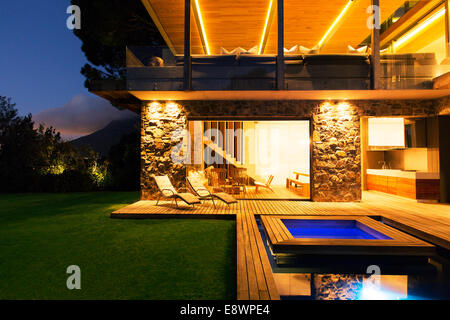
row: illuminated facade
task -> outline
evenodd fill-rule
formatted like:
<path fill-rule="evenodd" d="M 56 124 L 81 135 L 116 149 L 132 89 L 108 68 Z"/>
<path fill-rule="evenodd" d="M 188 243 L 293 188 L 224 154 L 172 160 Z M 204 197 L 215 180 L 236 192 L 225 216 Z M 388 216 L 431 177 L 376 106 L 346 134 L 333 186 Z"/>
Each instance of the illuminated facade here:
<path fill-rule="evenodd" d="M 151 199 L 156 191 L 151 175 L 168 175 L 176 187 L 184 186 L 188 174 L 202 174 L 211 188 L 223 188 L 241 198 L 311 199 L 315 201 L 360 201 L 362 190 L 371 189 L 426 201 L 449 201 L 450 177 L 448 170 L 441 164 L 449 161 L 448 148 L 443 142 L 448 124 L 450 83 L 449 20 L 448 0 L 411 1 L 397 0 L 338 0 L 334 1 L 252 0 L 238 2 L 230 0 L 141 0 L 166 43 L 166 47 L 127 48 L 127 83 L 91 83 L 91 91 L 141 114 L 142 152 L 141 194 L 143 199 Z M 399 119 L 400 126 L 387 125 L 392 118 Z M 372 126 L 369 118 L 378 118 L 379 126 Z M 270 185 L 262 191 L 255 187 L 258 183 Z"/>

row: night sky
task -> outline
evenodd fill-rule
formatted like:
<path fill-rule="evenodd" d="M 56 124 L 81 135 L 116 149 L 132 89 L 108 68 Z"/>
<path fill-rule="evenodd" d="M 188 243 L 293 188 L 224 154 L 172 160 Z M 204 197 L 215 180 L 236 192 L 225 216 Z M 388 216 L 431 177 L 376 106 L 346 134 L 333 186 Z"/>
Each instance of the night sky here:
<path fill-rule="evenodd" d="M 36 122 L 41 122 L 55 127 L 67 137 L 74 137 L 90 133 L 103 127 L 110 121 L 118 118 L 130 116 L 127 112 L 119 112 L 106 101 L 91 94 L 84 87 L 84 78 L 80 73 L 80 69 L 87 62 L 81 49 L 81 42 L 66 26 L 66 21 L 69 16 L 66 12 L 67 8 L 70 4 L 69 0 L 24 0 L 20 1 L 0 1 L 0 95 L 11 97 L 22 116 L 31 112 Z"/>

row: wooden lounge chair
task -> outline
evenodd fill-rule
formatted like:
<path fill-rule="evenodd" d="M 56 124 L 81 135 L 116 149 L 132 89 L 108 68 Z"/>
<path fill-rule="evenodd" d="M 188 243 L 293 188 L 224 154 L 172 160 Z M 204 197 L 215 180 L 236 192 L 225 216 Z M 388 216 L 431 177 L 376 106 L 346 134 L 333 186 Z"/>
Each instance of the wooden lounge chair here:
<path fill-rule="evenodd" d="M 274 192 L 274 191 L 270 186 L 274 178 L 274 176 L 272 175 L 270 175 L 266 183 L 263 183 L 256 181 L 254 183 L 256 187 L 255 192 L 258 192 L 258 189 L 261 188 L 266 188 Z"/>
<path fill-rule="evenodd" d="M 293 184 L 294 186 L 295 187 L 300 187 L 302 196 L 307 197 L 311 196 L 310 195 L 310 176 L 311 175 L 293 171 L 296 177 L 295 179 L 289 178 L 286 179 L 286 188 L 289 189 Z"/>
<path fill-rule="evenodd" d="M 216 207 L 214 200 L 214 197 L 224 202 L 228 205 L 233 203 L 237 203 L 236 199 L 230 195 L 224 192 L 215 193 L 211 193 L 203 184 L 198 178 L 192 177 L 187 177 L 187 182 L 188 188 L 201 200 L 211 200 L 215 209 Z"/>
<path fill-rule="evenodd" d="M 156 206 L 159 203 L 161 196 L 165 198 L 175 200 L 176 205 L 178 209 L 177 199 L 179 199 L 190 205 L 194 206 L 196 204 L 200 204 L 201 202 L 198 197 L 190 193 L 180 193 L 176 191 L 169 179 L 167 175 L 163 176 L 154 176 L 155 181 L 158 187 L 160 194 L 157 201 Z"/>

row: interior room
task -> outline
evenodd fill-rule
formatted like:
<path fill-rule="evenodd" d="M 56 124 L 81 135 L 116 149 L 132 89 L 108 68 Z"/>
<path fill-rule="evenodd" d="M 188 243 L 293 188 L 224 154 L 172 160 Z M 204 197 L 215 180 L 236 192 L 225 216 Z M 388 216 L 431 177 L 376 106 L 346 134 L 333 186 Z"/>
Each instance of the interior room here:
<path fill-rule="evenodd" d="M 436 202 L 440 200 L 440 172 L 439 149 L 439 136 L 436 117 L 423 118 L 407 117 L 385 117 L 383 118 L 368 118 L 362 119 L 362 130 L 363 144 L 362 148 L 363 158 L 363 174 L 364 178 L 363 189 L 368 190 L 373 190 L 405 197 L 421 201 L 432 201 Z"/>
<path fill-rule="evenodd" d="M 204 178 L 205 184 L 212 192 L 221 190 L 242 199 L 310 199 L 310 124 L 309 120 L 287 121 L 265 121 L 189 121 L 189 129 L 191 144 L 192 164 L 187 166 L 188 175 L 200 175 Z"/>

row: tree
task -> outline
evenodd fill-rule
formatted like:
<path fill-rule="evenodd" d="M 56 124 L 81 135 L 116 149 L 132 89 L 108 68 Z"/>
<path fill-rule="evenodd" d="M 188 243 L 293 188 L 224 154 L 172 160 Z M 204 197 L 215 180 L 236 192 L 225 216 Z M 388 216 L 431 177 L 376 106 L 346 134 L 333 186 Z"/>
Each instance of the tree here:
<path fill-rule="evenodd" d="M 0 95 L 0 182 L 1 180 L 0 191 L 26 189 L 32 181 L 33 172 L 35 168 L 36 164 L 39 160 L 36 156 L 39 152 L 38 134 L 33 127 L 34 125 L 31 114 L 24 117 L 19 117 L 14 103 L 10 99 Z"/>
<path fill-rule="evenodd" d="M 85 85 L 87 88 L 90 80 L 113 79 L 124 79 L 125 71 L 126 46 L 158 46 L 163 44 L 164 42 L 160 34 L 140 0 L 71 0 L 72 4 L 80 7 L 81 11 L 81 29 L 74 31 L 75 35 L 82 41 L 82 49 L 89 63 L 84 65 L 80 72 L 86 77 Z"/>
<path fill-rule="evenodd" d="M 59 133 L 53 127 L 45 128 L 41 125 L 36 129 L 31 114 L 21 118 L 10 98 L 0 96 L 0 192 L 36 192 L 45 191 L 49 192 L 62 191 L 85 191 L 97 189 L 100 183 L 99 178 L 102 174 L 97 163 L 97 155 L 89 147 L 79 150 L 73 147 L 70 143 L 62 141 Z"/>

